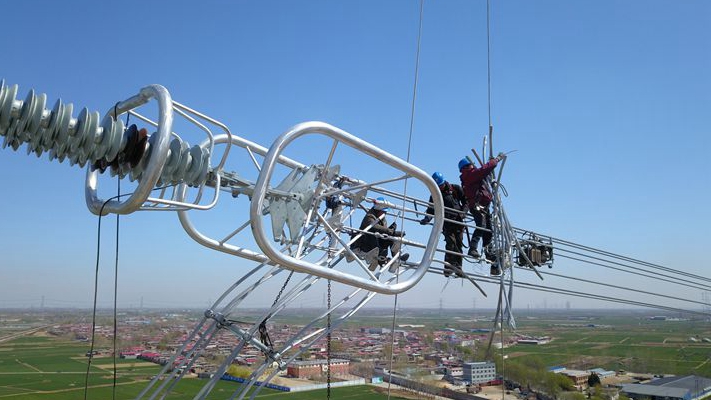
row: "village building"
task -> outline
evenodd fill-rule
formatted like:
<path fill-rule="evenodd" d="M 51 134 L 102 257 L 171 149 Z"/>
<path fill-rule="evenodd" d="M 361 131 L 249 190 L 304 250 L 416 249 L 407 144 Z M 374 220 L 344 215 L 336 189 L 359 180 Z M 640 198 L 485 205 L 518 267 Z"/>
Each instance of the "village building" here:
<path fill-rule="evenodd" d="M 711 394 L 711 379 L 693 375 L 677 376 L 656 379 L 644 384 L 627 384 L 622 386 L 621 391 L 627 396 L 632 399 L 639 400 L 643 399 L 656 400 L 695 400 L 707 397 Z"/>
<path fill-rule="evenodd" d="M 469 384 L 483 384 L 494 381 L 496 378 L 496 367 L 494 362 L 470 362 L 463 364 L 463 370 L 462 379 Z"/>
<path fill-rule="evenodd" d="M 293 361 L 287 365 L 287 376 L 295 378 L 304 378 L 306 379 L 314 377 L 325 376 L 328 371 L 328 360 L 324 359 L 315 360 Z M 331 376 L 345 375 L 349 373 L 350 361 L 342 359 L 331 359 L 330 364 Z"/>

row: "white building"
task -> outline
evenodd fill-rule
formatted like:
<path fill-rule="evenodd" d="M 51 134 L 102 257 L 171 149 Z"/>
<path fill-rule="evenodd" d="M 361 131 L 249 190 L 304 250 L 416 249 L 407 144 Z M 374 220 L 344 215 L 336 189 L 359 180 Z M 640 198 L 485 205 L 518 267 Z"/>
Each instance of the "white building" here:
<path fill-rule="evenodd" d="M 487 383 L 496 379 L 496 368 L 494 362 L 471 362 L 463 364 L 463 374 L 462 379 L 468 383 L 473 384 Z"/>

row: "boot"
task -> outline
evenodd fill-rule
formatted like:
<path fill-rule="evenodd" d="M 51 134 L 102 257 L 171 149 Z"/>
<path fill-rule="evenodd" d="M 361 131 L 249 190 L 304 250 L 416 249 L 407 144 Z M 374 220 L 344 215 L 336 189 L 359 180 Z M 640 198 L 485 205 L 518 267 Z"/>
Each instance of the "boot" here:
<path fill-rule="evenodd" d="M 399 257 L 397 261 L 392 263 L 388 269 L 390 273 L 395 273 L 401 264 L 406 262 L 409 258 L 409 253 L 404 253 L 399 256 Z"/>
<path fill-rule="evenodd" d="M 369 270 L 374 271 L 376 270 L 379 264 L 379 258 L 378 254 L 379 250 L 377 247 L 372 249 L 366 253 L 361 251 L 363 254 L 362 258 L 368 265 Z M 358 253 L 355 253 L 360 257 L 362 256 Z"/>
<path fill-rule="evenodd" d="M 497 261 L 497 258 L 496 253 L 493 248 L 490 247 L 492 246 L 486 246 L 484 249 L 484 256 L 486 261 L 493 264 Z"/>
<path fill-rule="evenodd" d="M 350 263 L 354 261 L 355 261 L 355 257 L 350 253 L 346 251 L 345 254 L 346 262 Z"/>
<path fill-rule="evenodd" d="M 449 278 L 453 273 L 454 272 L 452 268 L 449 264 L 445 264 L 443 274 L 445 277 Z"/>
<path fill-rule="evenodd" d="M 471 246 L 468 251 L 468 255 L 476 259 L 482 258 L 479 252 L 477 251 L 476 247 L 472 246 Z"/>
<path fill-rule="evenodd" d="M 493 264 L 490 269 L 490 275 L 493 276 L 497 276 L 501 275 L 501 270 L 499 266 L 495 264 Z"/>
<path fill-rule="evenodd" d="M 397 240 L 396 239 L 390 246 L 390 253 L 394 255 L 395 254 L 401 251 L 401 242 Z"/>
<path fill-rule="evenodd" d="M 379 260 L 375 259 L 371 261 L 368 267 L 369 270 L 374 272 L 375 271 L 376 271 L 379 265 L 378 261 Z"/>

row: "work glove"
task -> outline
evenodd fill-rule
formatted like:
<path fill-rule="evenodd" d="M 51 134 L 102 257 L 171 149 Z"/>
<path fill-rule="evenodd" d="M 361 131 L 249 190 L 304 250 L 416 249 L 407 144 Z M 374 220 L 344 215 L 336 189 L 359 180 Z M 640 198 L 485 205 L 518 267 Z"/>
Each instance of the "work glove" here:
<path fill-rule="evenodd" d="M 431 219 L 429 216 L 427 216 L 425 217 L 419 221 L 421 225 L 425 225 L 429 223 Z"/>
<path fill-rule="evenodd" d="M 389 227 L 389 229 L 393 230 L 397 229 L 397 225 L 396 222 L 393 222 Z"/>
<path fill-rule="evenodd" d="M 403 237 L 405 236 L 405 232 L 404 231 L 400 231 L 392 230 L 391 232 L 391 236 L 398 237 Z"/>

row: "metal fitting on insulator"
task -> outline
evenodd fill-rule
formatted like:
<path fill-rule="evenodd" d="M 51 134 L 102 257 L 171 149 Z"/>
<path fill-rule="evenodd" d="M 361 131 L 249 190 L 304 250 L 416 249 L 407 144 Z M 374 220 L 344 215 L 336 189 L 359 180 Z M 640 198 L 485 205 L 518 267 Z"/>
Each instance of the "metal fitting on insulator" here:
<path fill-rule="evenodd" d="M 229 132 L 223 124 L 173 101 L 168 91 L 160 85 L 150 85 L 142 88 L 138 94 L 116 103 L 103 117 L 97 112 L 83 107 L 76 118 L 72 114 L 74 106 L 57 100 L 52 108 L 47 108 L 47 95 L 30 90 L 24 100 L 17 100 L 18 85 L 7 86 L 4 80 L 0 80 L 0 132 L 2 147 L 16 149 L 25 144 L 28 152 L 39 156 L 46 152 L 50 160 L 67 161 L 72 165 L 88 166 L 85 195 L 89 209 L 93 212 L 128 214 L 144 206 L 156 186 L 185 184 L 191 187 L 203 187 L 207 180 L 214 144 L 214 136 L 209 128 L 197 119 L 210 123 Z M 138 184 L 130 196 L 123 200 L 109 201 L 106 205 L 96 192 L 100 174 L 108 171 L 111 176 L 127 177 Z M 208 138 L 200 145 L 192 146 L 172 131 L 174 112 L 205 133 Z M 218 191 L 211 202 L 200 205 L 200 194 L 191 201 L 151 196 L 151 205 L 161 204 L 160 209 L 210 208 L 216 204 Z M 142 115 L 136 110 L 152 100 L 157 104 L 157 122 Z M 133 125 L 127 128 L 120 115 L 134 115 L 147 125 L 143 127 Z M 229 143 L 217 168 L 221 168 L 229 152 Z"/>

